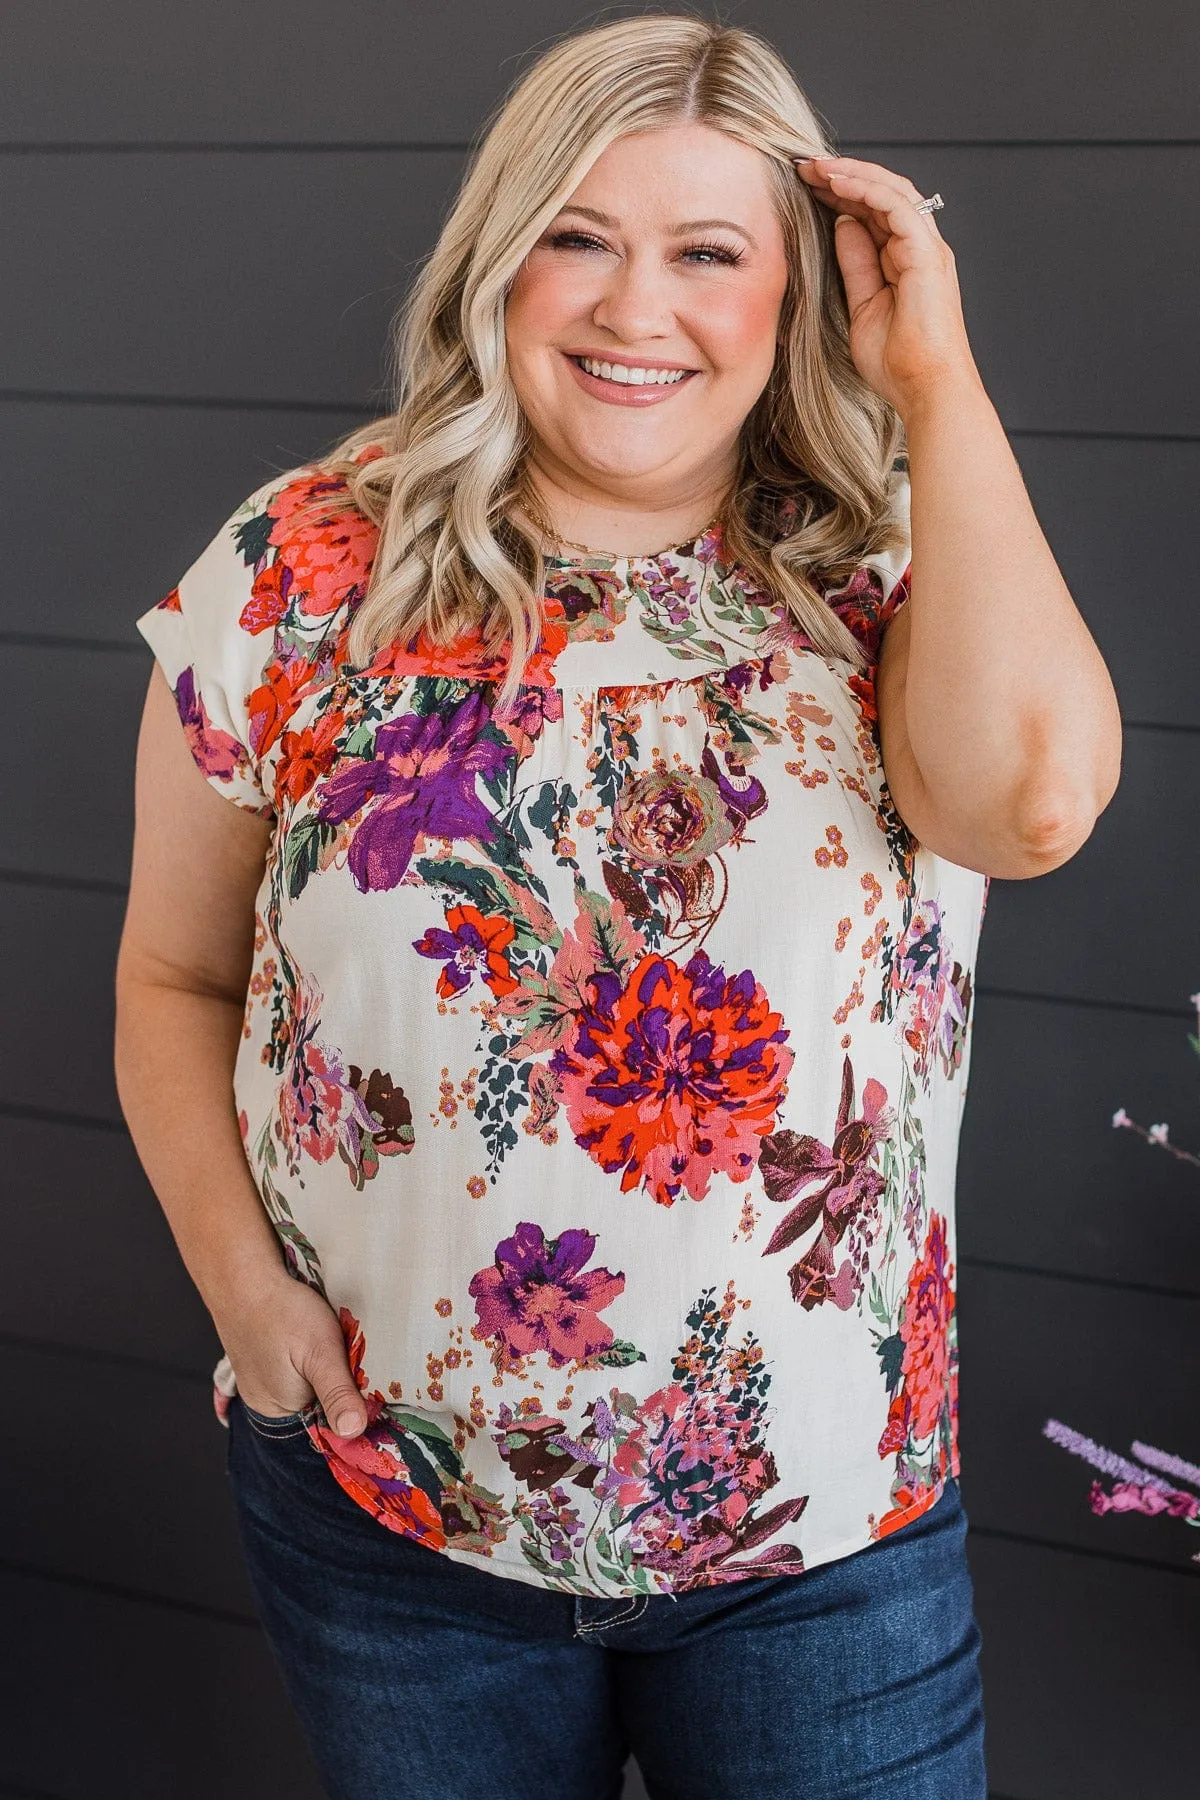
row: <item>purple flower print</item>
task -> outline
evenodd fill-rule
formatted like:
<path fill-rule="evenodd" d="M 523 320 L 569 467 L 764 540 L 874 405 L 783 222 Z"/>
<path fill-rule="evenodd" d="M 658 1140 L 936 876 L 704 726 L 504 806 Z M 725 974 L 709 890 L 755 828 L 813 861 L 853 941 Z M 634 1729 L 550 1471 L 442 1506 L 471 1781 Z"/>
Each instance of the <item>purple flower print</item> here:
<path fill-rule="evenodd" d="M 487 841 L 495 834 L 494 818 L 476 791 L 477 775 L 496 776 L 513 754 L 511 745 L 484 735 L 491 716 L 482 694 L 473 691 L 451 714 L 410 712 L 379 727 L 375 739 L 375 756 L 333 774 L 325 783 L 316 813 L 324 821 L 338 823 L 371 804 L 351 840 L 347 863 L 360 891 L 392 889 L 403 879 L 421 835 Z"/>
<path fill-rule="evenodd" d="M 213 724 L 195 686 L 194 668 L 190 664 L 181 671 L 173 690 L 177 711 L 193 752 L 206 775 L 214 775 L 226 782 L 249 765 L 246 750 L 239 740 Z"/>
<path fill-rule="evenodd" d="M 723 802 L 735 818 L 745 822 L 761 813 L 767 805 L 767 794 L 764 784 L 756 777 L 747 775 L 744 761 L 727 752 L 724 757 L 726 768 L 722 769 L 711 747 L 706 745 L 701 760 L 701 771 L 716 783 Z"/>
<path fill-rule="evenodd" d="M 625 1286 L 625 1276 L 602 1269 L 581 1273 L 595 1248 L 596 1236 L 582 1229 L 569 1229 L 549 1241 L 537 1223 L 521 1222 L 512 1236 L 498 1243 L 494 1264 L 479 1271 L 467 1286 L 475 1300 L 479 1331 L 484 1337 L 497 1338 L 508 1356 L 545 1353 L 553 1368 L 575 1359 L 581 1362 L 613 1346 L 613 1331 L 595 1315 L 618 1298 Z"/>

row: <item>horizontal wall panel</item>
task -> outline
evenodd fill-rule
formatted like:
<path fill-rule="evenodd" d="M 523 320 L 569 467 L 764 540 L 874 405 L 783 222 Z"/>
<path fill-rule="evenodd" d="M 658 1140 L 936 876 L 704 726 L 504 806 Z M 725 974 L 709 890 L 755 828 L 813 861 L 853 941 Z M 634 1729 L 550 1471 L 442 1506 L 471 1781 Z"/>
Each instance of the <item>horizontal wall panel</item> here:
<path fill-rule="evenodd" d="M 1200 833 L 1196 829 L 1195 795 L 1200 792 L 1200 733 L 1130 729 L 1125 732 L 1120 784 L 1084 845 L 1061 867 L 1029 880 L 995 880 L 990 887 L 977 964 L 979 986 L 1190 1013 L 1189 997 L 1200 985 L 1200 913 L 1194 899 L 1200 888 Z"/>
<path fill-rule="evenodd" d="M 422 257 L 431 249 L 463 168 L 462 153 L 450 151 L 272 155 L 31 154 L 0 159 L 0 252 L 8 276 L 0 292 L 0 388 L 375 405 L 382 389 L 387 321 Z M 1200 229 L 1200 145 L 1175 147 L 902 149 L 874 156 L 947 200 L 938 222 L 956 255 L 967 325 L 982 375 L 1005 423 L 1015 429 L 1200 434 L 1200 338 L 1178 328 L 1194 304 L 1190 264 L 1165 246 L 1191 241 Z M 86 296 L 63 326 L 65 296 Z M 1120 254 L 1112 254 L 1114 218 L 1120 220 Z"/>
<path fill-rule="evenodd" d="M 1200 1670 L 1200 1582 L 1090 1557 L 974 1537 L 968 1547 L 981 1632 L 989 1787 L 1000 1800 L 1194 1800 L 1196 1785 L 1195 1691 Z"/>
<path fill-rule="evenodd" d="M 441 11 L 398 0 L 384 8 L 357 0 L 332 16 L 314 0 L 258 0 L 251 14 L 224 0 L 204 0 L 180 12 L 137 0 L 97 11 L 83 0 L 56 0 L 30 12 L 11 9 L 0 90 L 5 139 L 38 141 L 71 139 L 466 140 L 518 72 L 559 37 L 630 10 L 525 0 L 518 11 L 472 0 Z M 810 99 L 841 133 L 878 138 L 882 129 L 912 138 L 1191 136 L 1195 130 L 1193 73 L 1200 58 L 1197 13 L 1182 0 L 1157 0 L 1148 26 L 1127 9 L 1108 10 L 1099 31 L 1095 11 L 1082 0 L 1060 0 L 1051 8 L 1020 0 L 971 9 L 882 9 L 870 0 L 846 0 L 834 11 L 798 10 L 786 0 L 759 0 L 752 10 L 723 15 L 764 35 L 787 60 Z"/>
<path fill-rule="evenodd" d="M 0 1101 L 44 1113 L 62 1112 L 93 1119 L 121 1121 L 113 1064 L 115 961 L 125 909 L 125 896 L 0 881 L 0 940 L 6 944 L 5 996 L 7 1016 L 17 1027 L 0 1034 Z"/>
<path fill-rule="evenodd" d="M 1200 617 L 1190 572 L 1194 560 L 1197 499 L 1200 494 L 1200 443 L 1017 437 L 1011 441 L 1040 524 L 1072 596 L 1104 658 L 1126 721 L 1200 727 L 1200 687 L 1194 675 L 1200 660 Z"/>
<path fill-rule="evenodd" d="M 1182 1577 L 1200 1574 L 1191 1557 L 1200 1550 L 1200 1532 L 1167 1515 L 1092 1513 L 1088 1494 L 1099 1472 L 1043 1435 L 1044 1422 L 1051 1417 L 1126 1458 L 1135 1439 L 1195 1463 L 1200 1460 L 1195 1393 L 1195 1348 L 1200 1330 L 1200 1302 L 1101 1289 L 1050 1277 L 1020 1275 L 972 1266 L 959 1271 L 960 1414 L 963 1495 L 972 1524 L 1178 1568 Z"/>
<path fill-rule="evenodd" d="M 1200 1155 L 1200 1111 L 1196 1104 L 1196 1056 L 1187 1039 L 1197 1023 L 1122 1010 L 1014 999 L 984 991 L 977 996 L 970 1078 L 960 1137 L 956 1195 L 961 1255 L 1200 1294 L 1200 1181 L 1196 1167 L 1132 1129 L 1113 1127 L 1113 1116 L 1121 1107 L 1145 1131 L 1165 1121 L 1178 1148 Z"/>
<path fill-rule="evenodd" d="M 7 522 L 8 601 L 0 615 L 0 629 L 133 642 L 132 620 L 175 582 L 241 500 L 276 473 L 302 463 L 373 414 L 284 413 L 255 409 L 0 401 L 0 483 L 21 498 Z M 1032 437 L 1013 441 L 1031 498 L 1065 579 L 1107 662 L 1126 720 L 1200 726 L 1200 693 L 1192 676 L 1200 645 L 1200 627 L 1189 584 L 1177 576 L 1192 556 L 1194 497 L 1200 490 L 1200 444 Z M 64 529 L 64 506 L 73 513 L 71 529 Z"/>
<path fill-rule="evenodd" d="M 23 341 L 0 352 L 0 388 L 291 401 L 373 408 L 385 380 L 388 324 L 420 256 L 430 247 L 463 158 L 456 150 L 429 154 L 178 155 L 0 156 L 0 253 L 8 274 L 0 293 L 0 345 L 10 331 Z M 87 296 L 68 313 L 68 296 Z"/>
<path fill-rule="evenodd" d="M 134 1366 L 120 1367 L 6 1343 L 0 1347 L 8 1425 L 0 1451 L 0 1561 L 35 1567 L 58 1576 L 119 1585 L 145 1595 L 215 1609 L 254 1621 L 254 1606 L 237 1539 L 235 1515 L 225 1467 L 227 1433 L 214 1414 L 210 1383 Z"/>
<path fill-rule="evenodd" d="M 6 690 L 10 748 L 15 750 L 6 813 L 4 860 L 9 869 L 72 880 L 128 882 L 134 823 L 134 783 L 138 730 L 153 662 L 152 656 L 92 648 L 26 646 L 0 644 L 0 677 Z M 65 731 L 50 732 L 48 721 L 52 712 L 69 723 Z M 57 955 L 61 948 L 42 939 L 43 952 Z"/>
<path fill-rule="evenodd" d="M 132 621 L 173 585 L 244 498 L 280 471 L 298 466 L 375 413 L 340 414 L 142 405 L 80 405 L 0 400 L 0 485 L 18 499 L 5 518 L 6 592 L 0 607 L 0 630 L 141 644 Z"/>
<path fill-rule="evenodd" d="M 5 1671 L 5 1728 L 0 1740 L 0 1777 L 62 1800 L 142 1800 L 168 1795 L 177 1800 L 321 1800 L 323 1790 L 263 1635 L 257 1625 L 241 1625 L 0 1569 L 0 1609 L 10 1650 Z M 82 1512 L 82 1486 L 75 1480 L 76 1506 Z"/>
<path fill-rule="evenodd" d="M 60 1361 L 60 1379 L 78 1385 L 80 1366 L 89 1368 L 98 1382 L 119 1390 L 124 1377 L 119 1367 L 107 1373 L 91 1356 L 135 1359 L 206 1380 L 221 1350 L 216 1330 L 178 1252 L 163 1210 L 153 1194 L 128 1133 L 81 1125 L 0 1115 L 0 1165 L 3 1169 L 5 1251 L 0 1263 L 0 1320 L 5 1334 L 58 1345 L 77 1359 Z"/>

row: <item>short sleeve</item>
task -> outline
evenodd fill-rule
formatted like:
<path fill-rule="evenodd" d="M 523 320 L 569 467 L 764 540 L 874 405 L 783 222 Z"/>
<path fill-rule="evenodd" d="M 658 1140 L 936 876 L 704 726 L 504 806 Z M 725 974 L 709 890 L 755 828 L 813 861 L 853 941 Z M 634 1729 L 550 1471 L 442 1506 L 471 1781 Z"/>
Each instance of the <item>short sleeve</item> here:
<path fill-rule="evenodd" d="M 240 505 L 170 591 L 134 622 L 154 653 L 171 687 L 191 755 L 207 781 L 229 801 L 266 819 L 274 818 L 275 808 L 264 784 L 264 770 L 256 741 L 261 742 L 266 715 L 261 696 L 273 650 L 272 614 L 255 585 L 265 561 L 272 520 L 267 508 L 271 498 L 291 476 L 285 474 L 258 490 Z"/>
<path fill-rule="evenodd" d="M 877 621 L 880 631 L 885 630 L 890 621 L 908 600 L 911 580 L 910 481 L 907 471 L 897 466 L 893 471 L 893 514 L 904 529 L 903 543 L 895 550 L 877 553 L 868 560 L 879 576 L 882 584 L 882 599 Z"/>

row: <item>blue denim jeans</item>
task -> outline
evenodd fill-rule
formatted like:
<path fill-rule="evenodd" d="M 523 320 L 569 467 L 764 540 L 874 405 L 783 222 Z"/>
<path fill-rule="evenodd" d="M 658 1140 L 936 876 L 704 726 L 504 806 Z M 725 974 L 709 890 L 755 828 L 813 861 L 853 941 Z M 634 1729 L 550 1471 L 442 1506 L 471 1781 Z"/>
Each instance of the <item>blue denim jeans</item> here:
<path fill-rule="evenodd" d="M 957 1482 L 919 1519 L 855 1554 L 806 1572 L 631 1599 L 576 1598 L 461 1564 L 381 1525 L 343 1491 L 304 1431 L 305 1412 L 271 1419 L 233 1399 L 226 1459 L 242 1548 L 261 1622 L 330 1800 L 619 1800 L 626 1758 L 635 1755 L 651 1800 L 986 1800 L 979 1638 L 964 1544 L 966 1521 Z"/>

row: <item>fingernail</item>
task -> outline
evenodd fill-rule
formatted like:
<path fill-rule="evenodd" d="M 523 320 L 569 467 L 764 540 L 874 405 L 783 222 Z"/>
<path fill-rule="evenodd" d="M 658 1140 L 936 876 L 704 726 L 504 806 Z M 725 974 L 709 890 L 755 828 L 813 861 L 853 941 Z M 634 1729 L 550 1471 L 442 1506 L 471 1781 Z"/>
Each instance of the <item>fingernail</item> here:
<path fill-rule="evenodd" d="M 852 220 L 853 215 L 846 213 L 839 213 L 834 221 L 835 227 L 841 224 Z"/>
<path fill-rule="evenodd" d="M 335 1428 L 338 1435 L 348 1436 L 357 1434 L 360 1422 L 358 1416 L 348 1411 L 339 1415 L 336 1421 Z"/>

